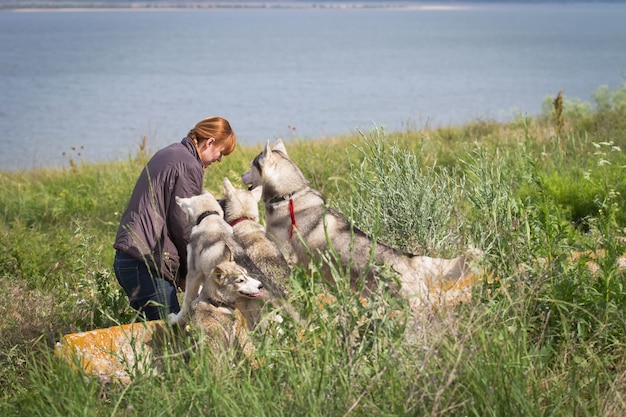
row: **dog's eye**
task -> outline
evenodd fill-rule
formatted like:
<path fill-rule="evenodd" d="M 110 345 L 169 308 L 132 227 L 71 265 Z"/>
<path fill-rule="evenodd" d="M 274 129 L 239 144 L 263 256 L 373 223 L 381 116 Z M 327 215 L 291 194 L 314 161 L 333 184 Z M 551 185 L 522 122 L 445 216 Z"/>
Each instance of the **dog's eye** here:
<path fill-rule="evenodd" d="M 242 277 L 240 277 L 236 279 L 236 283 L 241 284 L 245 282 L 245 279 Z"/>

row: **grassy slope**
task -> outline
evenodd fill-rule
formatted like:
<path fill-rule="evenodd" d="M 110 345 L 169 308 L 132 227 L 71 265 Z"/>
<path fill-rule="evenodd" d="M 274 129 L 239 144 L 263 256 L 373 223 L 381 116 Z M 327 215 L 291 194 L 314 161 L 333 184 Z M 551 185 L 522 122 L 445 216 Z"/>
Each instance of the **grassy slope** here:
<path fill-rule="evenodd" d="M 244 360 L 229 370 L 212 367 L 211 352 L 200 351 L 186 363 L 183 359 L 167 361 L 167 371 L 158 377 L 138 377 L 127 389 L 86 381 L 50 356 L 51 348 L 62 334 L 128 322 L 133 316 L 112 274 L 113 242 L 119 218 L 147 155 L 145 149 L 126 161 L 92 165 L 73 160 L 68 168 L 0 174 L 1 244 L 6 253 L 0 260 L 0 315 L 0 359 L 0 415 L 346 415 L 621 415 L 626 411 L 625 312 L 624 271 L 615 267 L 616 258 L 623 252 L 625 159 L 619 147 L 626 145 L 624 90 L 613 93 L 600 90 L 595 107 L 571 102 L 560 120 L 547 113 L 536 121 L 523 118 L 507 125 L 479 121 L 463 127 L 416 132 L 367 132 L 363 136 L 288 143 L 288 149 L 314 187 L 370 234 L 405 250 L 446 256 L 476 245 L 488 253 L 484 266 L 492 275 L 477 287 L 473 303 L 409 324 L 403 321 L 405 305 L 383 291 L 368 301 L 356 299 L 343 287 L 326 288 L 317 277 L 294 271 L 294 301 L 306 319 L 306 325 L 289 324 L 283 334 L 256 335 L 264 366 L 255 371 Z M 236 183 L 260 147 L 243 147 L 207 172 L 205 187 L 218 195 L 224 175 Z M 606 249 L 595 271 L 570 256 L 573 251 Z"/>

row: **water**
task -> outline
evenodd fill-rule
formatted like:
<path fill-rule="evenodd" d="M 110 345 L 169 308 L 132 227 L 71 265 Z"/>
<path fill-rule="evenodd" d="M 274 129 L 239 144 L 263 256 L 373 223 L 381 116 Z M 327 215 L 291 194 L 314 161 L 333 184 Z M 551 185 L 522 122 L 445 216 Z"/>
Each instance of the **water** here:
<path fill-rule="evenodd" d="M 304 139 L 340 135 L 381 126 L 388 131 L 463 123 L 473 119 L 509 120 L 518 113 L 539 114 L 544 98 L 563 90 L 565 97 L 591 101 L 591 96 L 602 84 L 614 89 L 626 81 L 626 4 L 477 5 L 453 10 L 307 10 L 303 9 L 170 11 L 0 12 L 0 170 L 68 165 L 69 155 L 76 160 L 99 161 L 124 159 L 135 152 L 143 136 L 147 136 L 151 151 L 182 138 L 197 121 L 213 114 L 229 118 L 242 144 L 257 144 L 280 137 Z"/>

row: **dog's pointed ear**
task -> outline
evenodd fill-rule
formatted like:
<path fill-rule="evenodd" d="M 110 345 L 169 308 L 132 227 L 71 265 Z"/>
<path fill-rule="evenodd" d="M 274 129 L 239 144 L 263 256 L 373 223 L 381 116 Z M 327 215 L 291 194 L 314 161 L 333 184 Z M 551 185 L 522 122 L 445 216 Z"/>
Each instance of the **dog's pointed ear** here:
<path fill-rule="evenodd" d="M 225 272 L 220 265 L 219 265 L 214 268 L 214 269 L 212 273 L 213 276 L 218 285 L 222 285 L 224 280 L 225 274 Z"/>
<path fill-rule="evenodd" d="M 282 139 L 278 138 L 280 139 L 277 139 L 274 145 L 273 150 L 276 150 L 281 152 L 285 154 L 286 155 L 288 155 L 287 152 L 285 145 Z"/>
<path fill-rule="evenodd" d="M 225 256 L 228 261 L 235 261 L 234 257 L 235 253 L 234 249 L 226 242 L 225 241 L 224 245 L 227 253 L 225 255 L 227 256 Z"/>
<path fill-rule="evenodd" d="M 225 195 L 229 195 L 230 194 L 234 191 L 234 187 L 228 178 L 229 177 L 224 177 L 223 184 L 223 191 Z"/>
<path fill-rule="evenodd" d="M 272 156 L 272 149 L 271 149 L 269 140 L 268 140 L 264 149 L 262 153 L 262 157 L 259 161 L 260 164 L 264 163 L 261 161 L 267 161 L 271 160 Z"/>
<path fill-rule="evenodd" d="M 183 206 L 183 199 L 181 197 L 177 196 L 175 196 L 175 200 L 177 205 L 182 208 Z"/>

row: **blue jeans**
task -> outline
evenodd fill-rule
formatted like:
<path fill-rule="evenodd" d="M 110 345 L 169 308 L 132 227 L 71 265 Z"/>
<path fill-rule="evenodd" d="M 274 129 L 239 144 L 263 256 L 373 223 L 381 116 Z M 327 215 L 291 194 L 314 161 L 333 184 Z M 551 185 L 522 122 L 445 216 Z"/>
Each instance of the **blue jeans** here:
<path fill-rule="evenodd" d="M 181 309 L 178 301 L 176 288 L 168 281 L 160 276 L 157 272 L 147 267 L 145 263 L 136 259 L 117 249 L 113 266 L 116 277 L 119 283 L 127 294 L 131 306 L 140 313 L 144 314 L 147 320 L 151 320 L 166 319 L 169 313 L 178 313 Z"/>

